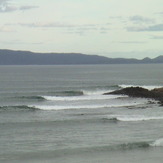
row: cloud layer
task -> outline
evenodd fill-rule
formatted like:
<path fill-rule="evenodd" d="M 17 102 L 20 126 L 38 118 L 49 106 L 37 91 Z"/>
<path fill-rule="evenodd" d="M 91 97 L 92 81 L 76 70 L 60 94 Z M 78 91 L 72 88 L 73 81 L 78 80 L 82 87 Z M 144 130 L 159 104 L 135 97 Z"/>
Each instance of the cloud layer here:
<path fill-rule="evenodd" d="M 133 32 L 146 32 L 144 31 L 149 32 L 158 32 L 163 31 L 163 24 L 158 24 L 149 26 L 145 27 L 143 26 L 133 27 L 127 27 L 127 30 Z"/>
<path fill-rule="evenodd" d="M 138 24 L 143 23 L 153 23 L 154 21 L 154 19 L 149 18 L 138 15 L 136 15 L 131 17 L 128 19 L 134 23 Z"/>
<path fill-rule="evenodd" d="M 38 6 L 34 6 L 28 5 L 20 6 L 12 4 L 12 0 L 0 0 L 0 13 L 13 12 L 19 10 L 30 10 L 31 9 L 38 8 Z"/>
<path fill-rule="evenodd" d="M 109 24 L 105 23 L 107 24 L 73 24 L 69 23 L 59 22 L 43 23 L 39 22 L 37 23 L 19 23 L 18 25 L 25 27 L 36 28 L 50 28 L 55 29 L 55 28 L 59 29 L 66 30 L 66 33 L 71 34 L 83 34 L 93 32 L 98 32 L 103 34 L 108 32 L 109 30 Z"/>

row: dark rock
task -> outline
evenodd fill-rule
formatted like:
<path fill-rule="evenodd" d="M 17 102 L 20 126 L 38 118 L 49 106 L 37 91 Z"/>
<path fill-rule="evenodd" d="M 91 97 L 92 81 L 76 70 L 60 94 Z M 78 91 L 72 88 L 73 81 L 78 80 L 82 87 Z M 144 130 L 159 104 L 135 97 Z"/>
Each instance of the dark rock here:
<path fill-rule="evenodd" d="M 151 91 L 163 93 L 163 88 L 156 88 Z"/>
<path fill-rule="evenodd" d="M 163 88 L 159 88 L 151 90 L 151 91 L 147 89 L 145 89 L 141 87 L 128 87 L 120 90 L 118 90 L 111 92 L 103 94 L 106 95 L 113 94 L 117 95 L 117 94 L 121 95 L 119 94 L 124 95 L 128 95 L 130 97 L 147 98 L 150 98 L 156 100 L 157 100 L 161 103 L 159 104 L 163 106 Z"/>
<path fill-rule="evenodd" d="M 105 93 L 105 95 L 110 94 L 118 94 L 127 95 L 131 97 L 145 97 L 143 96 L 147 97 L 148 95 L 148 97 L 152 95 L 151 94 L 149 90 L 147 89 L 146 89 L 139 87 L 129 87 L 119 90 L 114 91 L 109 93 Z"/>

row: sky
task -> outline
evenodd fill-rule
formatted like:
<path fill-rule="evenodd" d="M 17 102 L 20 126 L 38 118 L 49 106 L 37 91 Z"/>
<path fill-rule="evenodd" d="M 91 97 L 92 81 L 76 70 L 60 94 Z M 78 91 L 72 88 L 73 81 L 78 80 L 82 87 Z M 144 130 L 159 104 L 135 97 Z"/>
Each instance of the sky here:
<path fill-rule="evenodd" d="M 56 52 L 94 54 L 115 58 L 119 57 L 128 58 L 136 58 L 141 59 L 145 57 L 155 58 L 156 57 L 163 54 L 163 0 L 0 0 L 0 49 L 25 50 L 36 52 Z"/>

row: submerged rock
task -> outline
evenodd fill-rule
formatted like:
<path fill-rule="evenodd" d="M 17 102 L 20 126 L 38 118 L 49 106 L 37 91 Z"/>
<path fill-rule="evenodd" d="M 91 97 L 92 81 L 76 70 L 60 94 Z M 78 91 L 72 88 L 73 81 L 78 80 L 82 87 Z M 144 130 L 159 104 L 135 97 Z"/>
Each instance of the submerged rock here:
<path fill-rule="evenodd" d="M 120 90 L 118 90 L 111 92 L 103 94 L 106 95 L 112 94 L 117 95 L 117 94 L 121 95 L 119 94 L 124 95 L 128 95 L 130 97 L 146 98 L 149 98 L 154 99 L 159 101 L 162 106 L 163 106 L 163 88 L 158 88 L 151 90 L 146 89 L 141 87 L 128 87 Z"/>

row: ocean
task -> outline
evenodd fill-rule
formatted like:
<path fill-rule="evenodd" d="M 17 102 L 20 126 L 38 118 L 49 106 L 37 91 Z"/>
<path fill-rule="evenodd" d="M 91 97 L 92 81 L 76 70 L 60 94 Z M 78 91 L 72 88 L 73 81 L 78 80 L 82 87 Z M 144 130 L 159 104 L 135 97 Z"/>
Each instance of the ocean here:
<path fill-rule="evenodd" d="M 0 163 L 132 163 L 163 163 L 163 106 L 160 106 L 158 102 L 151 99 L 133 98 L 123 95 L 103 95 L 104 93 L 130 86 L 139 86 L 149 89 L 163 87 L 163 64 L 130 64 L 126 65 L 86 65 L 28 66 L 0 66 Z"/>

